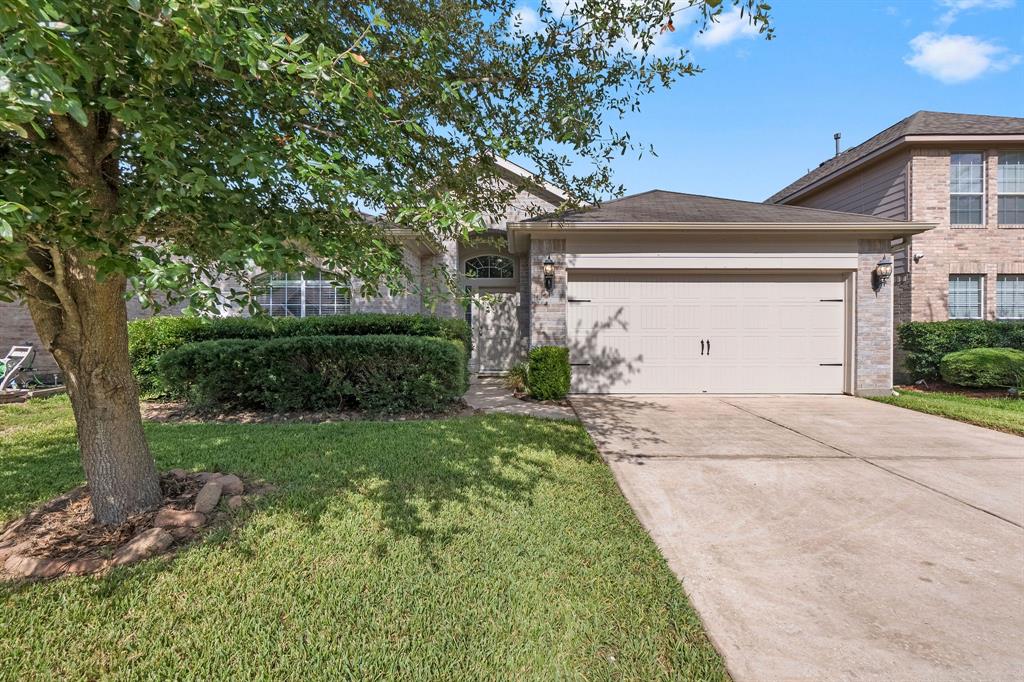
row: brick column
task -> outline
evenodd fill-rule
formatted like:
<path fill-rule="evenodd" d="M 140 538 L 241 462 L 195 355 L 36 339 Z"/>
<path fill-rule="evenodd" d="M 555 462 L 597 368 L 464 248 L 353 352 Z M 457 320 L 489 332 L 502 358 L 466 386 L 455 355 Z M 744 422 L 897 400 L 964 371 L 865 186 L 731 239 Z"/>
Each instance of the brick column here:
<path fill-rule="evenodd" d="M 553 345 L 567 346 L 567 285 L 565 261 L 565 240 L 532 239 L 530 245 L 529 263 L 530 285 L 530 346 Z M 550 293 L 544 288 L 543 263 L 549 256 L 555 263 L 554 283 Z"/>
<path fill-rule="evenodd" d="M 856 286 L 855 351 L 856 355 L 855 394 L 863 396 L 890 395 L 892 387 L 893 319 L 893 293 L 894 279 L 890 279 L 876 291 L 873 287 L 873 272 L 878 262 L 889 253 L 888 240 L 860 240 Z"/>

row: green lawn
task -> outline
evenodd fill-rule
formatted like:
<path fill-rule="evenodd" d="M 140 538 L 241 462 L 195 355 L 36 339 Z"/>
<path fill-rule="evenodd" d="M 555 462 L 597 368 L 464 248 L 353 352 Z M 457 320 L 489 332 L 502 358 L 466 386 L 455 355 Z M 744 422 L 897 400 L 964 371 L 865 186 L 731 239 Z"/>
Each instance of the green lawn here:
<path fill-rule="evenodd" d="M 1024 400 L 1005 398 L 977 398 L 951 393 L 911 391 L 901 391 L 899 396 L 874 398 L 879 401 L 907 408 L 1024 436 Z"/>
<path fill-rule="evenodd" d="M 81 679 L 114 678 L 469 679 L 724 679 L 724 669 L 679 585 L 624 500 L 579 425 L 503 416 L 432 421 L 306 425 L 146 425 L 159 466 L 237 472 L 278 486 L 275 491 L 241 513 L 236 523 L 169 559 L 164 558 L 121 569 L 104 578 L 73 578 L 47 583 L 0 585 L 0 677 Z M 0 408 L 0 523 L 80 482 L 69 405 L 62 398 Z"/>

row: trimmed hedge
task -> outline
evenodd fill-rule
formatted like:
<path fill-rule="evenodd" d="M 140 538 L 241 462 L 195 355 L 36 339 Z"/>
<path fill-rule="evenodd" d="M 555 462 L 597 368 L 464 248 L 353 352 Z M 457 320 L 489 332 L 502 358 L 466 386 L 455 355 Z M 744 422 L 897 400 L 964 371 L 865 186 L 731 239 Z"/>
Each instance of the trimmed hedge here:
<path fill-rule="evenodd" d="M 224 339 L 187 344 L 165 354 L 158 364 L 164 382 L 183 387 L 186 398 L 197 406 L 225 405 L 283 411 L 291 410 L 353 408 L 379 412 L 436 411 L 449 406 L 459 400 L 468 386 L 466 350 L 460 341 L 435 338 L 393 335 L 367 335 L 363 336 L 306 336 L 270 339 Z"/>
<path fill-rule="evenodd" d="M 529 354 L 529 366 L 527 374 L 527 383 L 530 396 L 539 400 L 556 400 L 564 398 L 568 394 L 570 387 L 570 369 L 568 348 L 556 346 L 540 346 L 532 349 Z"/>
<path fill-rule="evenodd" d="M 206 323 L 203 319 L 192 316 L 160 316 L 129 321 L 128 326 L 128 347 L 132 369 L 143 397 L 173 396 L 176 392 L 171 386 L 165 385 L 158 370 L 158 364 L 161 357 L 168 352 L 194 340 L 194 335 Z"/>
<path fill-rule="evenodd" d="M 135 320 L 129 323 L 129 348 L 133 369 L 142 394 L 147 397 L 176 396 L 180 393 L 175 385 L 166 383 L 157 370 L 157 362 L 162 355 L 187 343 L 228 339 L 264 339 L 309 336 L 340 336 L 393 335 L 440 338 L 461 341 L 468 355 L 471 347 L 471 331 L 465 320 L 409 314 L 356 313 L 358 314 L 302 318 L 247 318 L 243 317 L 201 318 L 192 316 L 158 317 Z"/>
<path fill-rule="evenodd" d="M 1024 350 L 1024 323 L 974 320 L 956 320 L 939 322 L 912 322 L 898 326 L 897 334 L 900 346 L 906 353 L 905 367 L 913 379 L 934 379 L 940 376 L 940 363 L 943 357 L 949 353 L 974 348 L 1010 348 Z"/>
<path fill-rule="evenodd" d="M 940 363 L 941 378 L 948 383 L 961 386 L 983 388 L 994 388 L 1015 387 L 1024 382 L 1024 351 L 1007 348 L 977 348 L 950 353 L 944 356 Z"/>

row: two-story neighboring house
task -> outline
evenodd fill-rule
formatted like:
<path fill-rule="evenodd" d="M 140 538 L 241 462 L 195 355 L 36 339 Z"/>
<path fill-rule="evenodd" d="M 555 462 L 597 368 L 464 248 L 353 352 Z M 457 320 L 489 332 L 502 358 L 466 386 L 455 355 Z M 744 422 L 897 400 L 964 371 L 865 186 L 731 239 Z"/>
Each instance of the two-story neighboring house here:
<path fill-rule="evenodd" d="M 769 198 L 766 203 L 812 207 L 935 224 L 936 229 L 893 242 L 894 278 L 894 323 L 956 319 L 1024 320 L 1024 118 L 920 111 L 822 164 Z"/>

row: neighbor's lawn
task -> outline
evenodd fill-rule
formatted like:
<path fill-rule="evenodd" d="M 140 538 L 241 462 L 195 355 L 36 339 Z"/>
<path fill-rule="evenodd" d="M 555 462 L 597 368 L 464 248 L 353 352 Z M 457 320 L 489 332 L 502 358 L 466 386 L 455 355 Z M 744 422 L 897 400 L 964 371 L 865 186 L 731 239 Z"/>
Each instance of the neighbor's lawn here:
<path fill-rule="evenodd" d="M 900 391 L 900 396 L 875 398 L 879 401 L 919 411 L 937 415 L 1024 436 L 1024 400 L 1005 398 L 975 398 L 951 393 L 908 391 Z"/>
<path fill-rule="evenodd" d="M 498 416 L 439 421 L 316 425 L 148 425 L 147 431 L 160 466 L 236 472 L 275 484 L 278 490 L 241 514 L 235 526 L 168 559 L 152 560 L 102 578 L 72 578 L 56 582 L 0 586 L 0 665 L 13 678 L 189 678 L 616 679 L 722 679 L 726 674 L 677 582 L 638 523 L 582 428 L 572 424 Z M 70 411 L 65 398 L 0 408 L 0 523 L 80 482 Z"/>

